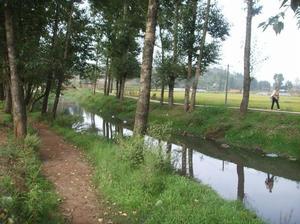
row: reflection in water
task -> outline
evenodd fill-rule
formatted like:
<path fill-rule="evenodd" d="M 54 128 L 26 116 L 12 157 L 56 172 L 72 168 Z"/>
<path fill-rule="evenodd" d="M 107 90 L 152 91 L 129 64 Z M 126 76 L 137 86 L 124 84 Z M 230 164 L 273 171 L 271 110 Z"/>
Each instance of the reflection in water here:
<path fill-rule="evenodd" d="M 257 168 L 251 168 L 241 161 L 236 163 L 228 159 L 225 154 L 221 156 L 214 156 L 218 150 L 207 144 L 199 144 L 188 137 L 184 141 L 174 144 L 174 142 L 165 142 L 160 139 L 151 138 L 150 136 L 145 136 L 145 140 L 152 143 L 155 146 L 161 146 L 161 150 L 165 150 L 167 160 L 180 172 L 184 175 L 189 176 L 202 183 L 209 185 L 224 198 L 234 200 L 239 199 L 249 208 L 255 211 L 258 215 L 268 222 L 277 224 L 286 223 L 300 223 L 300 182 L 300 178 L 293 173 L 293 178 L 290 177 L 293 170 L 300 170 L 294 168 L 293 164 L 289 167 L 285 166 L 288 171 L 281 169 L 279 174 L 277 169 L 269 172 L 262 172 L 260 166 L 266 170 L 273 169 L 278 163 L 268 161 L 270 165 L 261 166 L 260 160 L 254 162 L 252 166 Z M 102 135 L 109 139 L 114 138 L 114 135 L 130 136 L 133 134 L 131 130 L 123 126 L 124 124 L 120 124 L 108 122 L 97 115 L 86 112 L 80 107 L 72 105 L 67 107 L 68 114 L 79 115 L 82 117 L 82 121 L 72 126 L 78 131 L 94 131 L 100 135 Z M 192 147 L 188 143 L 189 141 L 193 142 Z M 241 158 L 237 156 L 237 162 Z M 276 180 L 276 188 L 273 187 Z M 225 152 L 230 153 L 230 150 Z M 247 195 L 247 200 L 244 196 Z"/>
<path fill-rule="evenodd" d="M 171 158 L 171 154 L 172 144 L 171 143 L 167 142 L 166 149 L 166 159 L 170 165 L 172 162 Z"/>
<path fill-rule="evenodd" d="M 96 130 L 95 119 L 95 114 L 91 113 L 90 115 L 91 119 L 91 128 L 92 130 Z"/>
<path fill-rule="evenodd" d="M 190 149 L 188 149 L 188 158 L 189 172 L 189 176 L 193 178 L 194 176 L 193 161 L 193 151 L 190 147 Z"/>
<path fill-rule="evenodd" d="M 238 181 L 237 194 L 237 198 L 242 201 L 244 200 L 245 193 L 244 192 L 244 167 L 242 165 L 238 164 L 237 163 L 237 167 Z"/>
<path fill-rule="evenodd" d="M 272 176 L 268 173 L 267 172 L 267 177 L 265 181 L 266 188 L 268 189 L 271 194 L 272 192 L 272 191 L 274 184 L 274 178 L 275 178 L 272 174 Z"/>
<path fill-rule="evenodd" d="M 186 175 L 187 173 L 186 165 L 187 161 L 187 148 L 186 146 L 182 146 L 182 175 Z"/>

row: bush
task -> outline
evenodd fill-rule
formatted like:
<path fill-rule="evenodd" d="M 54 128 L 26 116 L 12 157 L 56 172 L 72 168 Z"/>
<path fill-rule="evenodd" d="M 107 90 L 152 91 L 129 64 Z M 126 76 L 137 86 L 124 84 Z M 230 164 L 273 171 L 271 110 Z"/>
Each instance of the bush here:
<path fill-rule="evenodd" d="M 121 158 L 129 163 L 132 168 L 138 168 L 144 161 L 144 141 L 142 137 L 134 137 L 130 139 L 125 139 L 119 138 L 118 141 L 122 151 L 121 154 Z"/>

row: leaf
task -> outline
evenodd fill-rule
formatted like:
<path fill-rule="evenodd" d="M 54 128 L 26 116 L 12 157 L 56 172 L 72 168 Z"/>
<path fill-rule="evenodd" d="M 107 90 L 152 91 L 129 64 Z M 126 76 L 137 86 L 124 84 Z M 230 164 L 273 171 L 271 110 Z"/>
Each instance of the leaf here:
<path fill-rule="evenodd" d="M 299 6 L 300 8 L 300 0 L 291 0 L 291 7 L 295 13 L 295 11 L 296 11 Z"/>
<path fill-rule="evenodd" d="M 288 0 L 283 0 L 283 1 L 280 7 L 281 8 L 285 5 Z"/>
<path fill-rule="evenodd" d="M 258 28 L 263 27 L 266 25 L 266 22 L 261 22 L 258 26 Z"/>
<path fill-rule="evenodd" d="M 278 21 L 278 22 L 273 24 L 273 30 L 275 31 L 276 35 L 280 33 L 283 29 L 284 27 L 284 23 L 280 21 Z"/>

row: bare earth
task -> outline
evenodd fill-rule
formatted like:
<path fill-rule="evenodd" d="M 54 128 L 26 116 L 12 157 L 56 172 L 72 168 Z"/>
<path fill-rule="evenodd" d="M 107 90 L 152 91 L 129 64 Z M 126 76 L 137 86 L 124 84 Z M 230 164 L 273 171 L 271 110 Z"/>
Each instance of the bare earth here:
<path fill-rule="evenodd" d="M 107 215 L 106 213 L 92 184 L 91 178 L 92 174 L 92 170 L 88 163 L 80 151 L 70 144 L 63 141 L 61 137 L 49 130 L 48 130 L 46 126 L 42 124 L 38 124 L 34 126 L 37 128 L 42 142 L 40 151 L 42 163 L 42 172 L 54 185 L 58 194 L 62 200 L 61 207 L 61 212 L 66 218 L 68 223 L 77 224 L 111 223 L 113 222 L 109 220 L 105 220 L 104 216 Z"/>

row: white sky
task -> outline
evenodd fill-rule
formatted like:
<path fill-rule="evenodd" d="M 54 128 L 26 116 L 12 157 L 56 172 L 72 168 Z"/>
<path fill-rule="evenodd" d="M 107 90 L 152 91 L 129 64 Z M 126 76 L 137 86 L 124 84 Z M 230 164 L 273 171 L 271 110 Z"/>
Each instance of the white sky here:
<path fill-rule="evenodd" d="M 276 73 L 282 73 L 286 81 L 289 80 L 294 82 L 296 78 L 300 78 L 300 31 L 297 27 L 297 21 L 291 9 L 287 10 L 284 22 L 284 30 L 277 36 L 270 26 L 264 33 L 261 28 L 257 28 L 259 23 L 267 20 L 270 16 L 274 16 L 279 12 L 280 2 L 279 0 L 261 0 L 259 4 L 263 5 L 262 13 L 253 18 L 252 29 L 252 39 L 255 43 L 256 47 L 255 54 L 258 61 L 268 56 L 269 59 L 259 64 L 255 70 L 254 77 L 259 80 L 267 80 L 273 83 L 273 75 Z M 222 44 L 222 49 L 220 66 L 226 68 L 224 67 L 229 63 L 231 71 L 243 73 L 243 51 L 245 35 L 246 17 L 246 5 L 244 0 L 216 0 L 221 8 L 224 14 L 231 26 L 230 35 Z"/>

